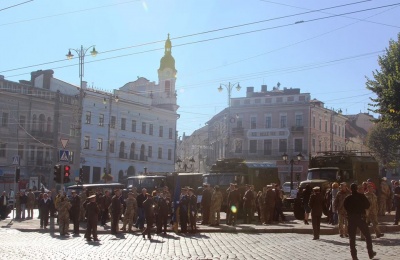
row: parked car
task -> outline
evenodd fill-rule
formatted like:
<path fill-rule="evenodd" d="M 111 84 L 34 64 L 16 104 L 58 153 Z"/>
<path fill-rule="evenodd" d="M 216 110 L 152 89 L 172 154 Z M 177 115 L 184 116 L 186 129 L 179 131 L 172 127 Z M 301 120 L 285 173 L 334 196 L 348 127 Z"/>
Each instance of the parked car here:
<path fill-rule="evenodd" d="M 286 182 L 282 185 L 282 189 L 285 194 L 290 194 L 290 188 L 291 184 L 290 182 Z M 298 182 L 293 182 L 293 190 L 297 190 L 298 186 Z"/>

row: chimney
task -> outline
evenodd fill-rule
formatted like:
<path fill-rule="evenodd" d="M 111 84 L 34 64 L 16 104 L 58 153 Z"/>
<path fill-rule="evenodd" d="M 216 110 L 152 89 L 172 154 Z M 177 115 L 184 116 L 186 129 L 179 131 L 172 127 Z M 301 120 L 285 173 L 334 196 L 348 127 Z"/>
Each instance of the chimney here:
<path fill-rule="evenodd" d="M 247 87 L 246 97 L 252 97 L 254 92 L 254 87 Z"/>
<path fill-rule="evenodd" d="M 267 85 L 261 85 L 261 92 L 265 93 L 266 91 L 267 93 Z"/>

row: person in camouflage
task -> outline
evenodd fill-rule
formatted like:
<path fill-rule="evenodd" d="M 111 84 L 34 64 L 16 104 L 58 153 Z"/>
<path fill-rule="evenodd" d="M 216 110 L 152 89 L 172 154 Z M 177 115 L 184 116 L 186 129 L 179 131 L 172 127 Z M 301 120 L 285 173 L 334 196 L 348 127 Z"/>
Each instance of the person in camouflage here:
<path fill-rule="evenodd" d="M 342 182 L 340 185 L 340 190 L 337 194 L 334 203 L 336 210 L 337 208 L 338 214 L 338 221 L 339 227 L 340 237 L 348 237 L 348 226 L 347 213 L 344 207 L 344 202 L 345 198 L 351 194 L 348 188 L 346 183 Z"/>
<path fill-rule="evenodd" d="M 378 213 L 380 216 L 384 216 L 387 209 L 386 207 L 387 203 L 387 200 L 390 198 L 391 194 L 390 188 L 387 182 L 387 178 L 385 177 L 384 176 L 381 180 L 380 187 L 379 200 L 379 204 Z"/>
<path fill-rule="evenodd" d="M 366 211 L 367 223 L 370 222 L 372 223 L 377 238 L 384 236 L 384 234 L 380 232 L 380 229 L 378 225 L 378 216 L 377 218 L 378 212 L 378 208 L 377 197 L 374 192 L 373 187 L 372 185 L 368 185 L 368 189 L 365 195 L 367 198 L 370 204 L 370 206 Z M 364 238 L 362 232 L 361 235 L 361 239 L 366 238 Z"/>
<path fill-rule="evenodd" d="M 62 236 L 64 236 L 68 234 L 69 226 L 69 221 L 70 217 L 69 215 L 69 211 L 72 206 L 70 202 L 65 198 L 65 195 L 61 195 L 58 204 L 57 202 L 58 218 L 60 234 Z"/>
<path fill-rule="evenodd" d="M 29 189 L 29 191 L 27 195 L 28 198 L 27 203 L 28 217 L 29 218 L 33 218 L 33 212 L 35 201 L 35 196 L 31 189 Z"/>
<path fill-rule="evenodd" d="M 134 199 L 134 194 L 131 192 L 128 193 L 128 197 L 125 201 L 126 207 L 124 214 L 123 222 L 123 226 L 121 229 L 122 231 L 126 231 L 126 226 L 128 223 L 128 232 L 133 232 L 132 228 L 133 222 L 133 218 L 135 214 L 135 208 L 137 208 L 137 202 L 135 198 Z"/>
<path fill-rule="evenodd" d="M 218 185 L 216 185 L 212 194 L 211 199 L 210 216 L 209 218 L 211 227 L 212 226 L 219 226 L 220 220 L 220 212 L 223 199 L 223 197 Z"/>

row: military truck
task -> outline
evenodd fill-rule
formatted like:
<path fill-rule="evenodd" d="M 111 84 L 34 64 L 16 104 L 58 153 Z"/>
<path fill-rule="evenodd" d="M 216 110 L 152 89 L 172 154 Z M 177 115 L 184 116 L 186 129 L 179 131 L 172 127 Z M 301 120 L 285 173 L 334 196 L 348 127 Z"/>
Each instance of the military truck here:
<path fill-rule="evenodd" d="M 304 216 L 304 210 L 302 206 L 301 196 L 301 192 L 308 183 L 312 188 L 316 186 L 320 187 L 323 194 L 330 188 L 331 183 L 336 182 L 340 183 L 343 182 L 350 184 L 354 182 L 359 184 L 370 179 L 376 184 L 379 184 L 379 164 L 371 154 L 366 152 L 359 152 L 350 150 L 348 151 L 335 151 L 321 152 L 309 159 L 309 167 L 306 181 L 301 181 L 299 188 L 299 197 L 293 201 L 295 217 L 301 220 Z M 327 213 L 328 208 L 324 208 L 324 213 Z"/>

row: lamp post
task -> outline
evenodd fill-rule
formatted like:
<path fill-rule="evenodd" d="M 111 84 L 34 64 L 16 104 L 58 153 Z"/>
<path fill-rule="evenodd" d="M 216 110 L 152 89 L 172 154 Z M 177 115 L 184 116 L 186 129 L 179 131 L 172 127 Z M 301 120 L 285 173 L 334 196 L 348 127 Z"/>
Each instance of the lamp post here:
<path fill-rule="evenodd" d="M 67 59 L 71 59 L 75 56 L 71 53 L 71 50 L 76 52 L 78 56 L 79 60 L 79 73 L 80 81 L 79 98 L 78 119 L 78 124 L 76 128 L 77 130 L 78 128 L 78 136 L 77 134 L 78 139 L 76 151 L 77 151 L 76 156 L 79 166 L 80 169 L 81 165 L 81 156 L 82 122 L 83 104 L 84 92 L 83 87 L 84 65 L 84 59 L 87 52 L 91 47 L 93 49 L 89 52 L 94 58 L 98 53 L 96 50 L 94 45 L 87 48 L 83 48 L 82 44 L 80 49 L 72 49 L 71 47 L 66 55 Z"/>
<path fill-rule="evenodd" d="M 220 84 L 218 91 L 221 92 L 223 91 L 223 87 L 225 87 L 228 93 L 228 110 L 227 129 L 227 142 L 225 150 L 225 158 L 227 157 L 230 146 L 230 129 L 231 117 L 230 119 L 231 113 L 230 114 L 231 106 L 231 93 L 233 88 L 236 88 L 237 91 L 240 91 L 241 89 L 239 82 L 231 84 L 230 82 L 227 84 Z"/>
<path fill-rule="evenodd" d="M 187 157 L 183 162 L 179 157 L 176 161 L 177 167 L 178 165 L 178 170 L 183 169 L 186 173 L 187 169 L 193 169 L 195 161 L 195 160 L 192 156 L 188 161 L 190 165 L 189 167 L 186 162 L 187 161 Z M 183 163 L 183 167 L 182 165 Z"/>
<path fill-rule="evenodd" d="M 111 131 L 111 120 L 113 96 L 111 95 L 109 98 L 109 120 L 107 132 L 107 137 L 106 156 L 106 165 L 107 173 L 111 174 L 111 166 L 109 162 L 110 160 L 110 149 Z M 117 104 L 119 101 L 119 99 L 117 95 L 116 96 L 115 94 L 114 99 Z M 103 104 L 107 105 L 107 100 L 104 96 L 103 100 Z"/>
<path fill-rule="evenodd" d="M 290 175 L 291 179 L 290 184 L 290 190 L 293 190 L 293 165 L 295 164 L 299 164 L 299 162 L 303 159 L 303 155 L 300 153 L 295 157 L 297 157 L 297 161 L 296 162 L 293 158 L 288 161 L 288 156 L 285 152 L 282 156 L 283 159 L 286 164 L 290 164 L 291 168 L 290 169 Z"/>

